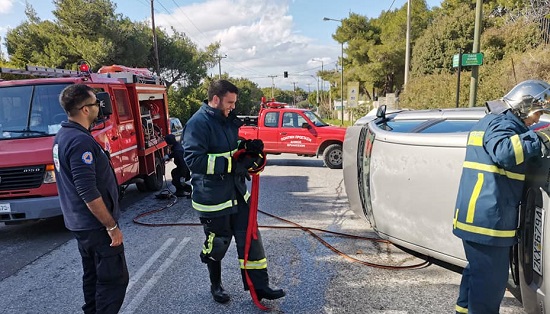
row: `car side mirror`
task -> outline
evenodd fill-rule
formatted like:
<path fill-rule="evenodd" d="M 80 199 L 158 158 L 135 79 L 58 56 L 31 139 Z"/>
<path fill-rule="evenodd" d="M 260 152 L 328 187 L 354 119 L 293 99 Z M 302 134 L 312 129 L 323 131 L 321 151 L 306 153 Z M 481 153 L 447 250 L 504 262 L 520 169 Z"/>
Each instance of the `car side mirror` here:
<path fill-rule="evenodd" d="M 378 118 L 385 119 L 386 113 L 386 105 L 382 105 L 377 109 L 376 116 Z"/>
<path fill-rule="evenodd" d="M 107 118 L 113 113 L 112 106 L 109 93 L 105 92 L 98 92 L 100 93 L 96 93 L 96 97 L 97 101 L 99 104 L 99 108 L 98 119 L 102 120 Z"/>
<path fill-rule="evenodd" d="M 308 129 L 311 128 L 310 124 L 307 122 L 303 122 L 301 127 L 304 128 Z"/>

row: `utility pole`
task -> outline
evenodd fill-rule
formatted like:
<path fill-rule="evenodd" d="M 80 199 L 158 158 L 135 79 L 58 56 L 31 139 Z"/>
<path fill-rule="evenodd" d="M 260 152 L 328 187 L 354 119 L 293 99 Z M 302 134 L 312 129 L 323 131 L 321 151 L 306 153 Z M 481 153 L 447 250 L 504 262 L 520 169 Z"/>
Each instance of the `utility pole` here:
<path fill-rule="evenodd" d="M 411 4 L 412 0 L 408 0 L 407 11 L 407 15 L 406 44 L 406 48 L 404 76 L 404 87 L 405 89 L 408 81 L 409 71 L 410 64 L 409 66 L 410 58 L 410 41 L 411 19 Z"/>
<path fill-rule="evenodd" d="M 227 54 L 222 55 L 224 56 L 220 55 L 217 55 L 216 58 L 218 59 L 219 69 L 219 79 L 221 79 L 222 72 L 221 71 L 221 60 L 222 58 L 226 58 L 227 56 Z"/>
<path fill-rule="evenodd" d="M 342 127 L 344 124 L 344 43 L 342 40 L 341 47 L 341 119 Z M 340 26 L 343 27 L 343 20 L 339 19 L 335 19 L 324 17 L 323 20 L 326 21 L 336 21 L 340 22 Z"/>
<path fill-rule="evenodd" d="M 271 98 L 274 99 L 274 78 L 278 76 L 276 75 L 269 75 L 268 78 L 269 76 L 272 80 Z"/>
<path fill-rule="evenodd" d="M 483 0 L 477 0 L 476 3 L 475 21 L 474 36 L 473 49 L 472 53 L 480 53 L 480 38 L 482 19 L 482 10 Z M 470 88 L 469 107 L 474 107 L 476 102 L 477 90 L 479 78 L 479 65 L 474 65 L 476 66 L 472 66 Z M 461 61 L 459 59 L 459 64 Z"/>
<path fill-rule="evenodd" d="M 325 72 L 324 71 L 324 61 L 322 59 L 318 58 L 314 58 L 310 60 L 314 61 L 321 62 L 321 73 Z M 324 79 L 321 83 L 321 94 L 324 90 Z M 319 104 L 319 100 L 317 100 L 318 105 Z M 319 75 L 318 77 L 318 82 L 319 80 Z M 318 84 L 319 86 L 319 81 Z M 318 96 L 317 98 L 319 98 Z M 319 90 L 319 87 L 318 88 Z"/>
<path fill-rule="evenodd" d="M 342 61 L 341 68 L 341 104 L 342 108 L 341 112 L 342 116 L 341 119 L 342 127 L 344 124 L 344 53 L 344 42 L 342 42 L 341 45 L 341 63 Z"/>
<path fill-rule="evenodd" d="M 150 0 L 151 6 L 151 11 L 152 23 L 153 41 L 155 57 L 155 59 L 156 65 L 155 63 L 157 75 L 160 76 L 160 66 L 158 50 L 158 44 L 157 40 L 155 24 L 154 13 L 154 0 Z"/>
<path fill-rule="evenodd" d="M 298 82 L 292 82 L 294 87 L 293 88 L 293 107 L 296 107 L 296 83 Z"/>

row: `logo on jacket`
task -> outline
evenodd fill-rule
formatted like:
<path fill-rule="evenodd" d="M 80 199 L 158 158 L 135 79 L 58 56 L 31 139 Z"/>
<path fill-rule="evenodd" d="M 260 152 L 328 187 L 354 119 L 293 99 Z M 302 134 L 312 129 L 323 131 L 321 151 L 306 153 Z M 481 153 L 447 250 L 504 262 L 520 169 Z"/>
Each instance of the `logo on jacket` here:
<path fill-rule="evenodd" d="M 58 144 L 55 144 L 53 147 L 52 151 L 53 155 L 53 159 L 55 167 L 58 172 L 60 172 L 60 166 L 58 150 Z"/>
<path fill-rule="evenodd" d="M 93 156 L 91 152 L 87 151 L 82 154 L 82 160 L 84 163 L 89 165 L 93 163 Z"/>

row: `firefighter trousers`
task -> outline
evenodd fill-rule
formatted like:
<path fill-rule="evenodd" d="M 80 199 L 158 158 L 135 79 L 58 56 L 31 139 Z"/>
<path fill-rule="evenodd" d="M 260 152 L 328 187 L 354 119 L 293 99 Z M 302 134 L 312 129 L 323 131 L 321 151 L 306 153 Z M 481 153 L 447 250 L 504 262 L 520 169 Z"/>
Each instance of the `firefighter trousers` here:
<path fill-rule="evenodd" d="M 509 246 L 504 247 L 490 246 L 468 241 L 463 241 L 466 256 L 468 263 L 462 274 L 462 278 L 456 308 L 456 313 L 483 314 L 498 314 L 501 302 L 504 296 L 509 274 Z"/>
<path fill-rule="evenodd" d="M 249 206 L 241 197 L 238 201 L 238 213 L 212 218 L 200 218 L 206 237 L 201 254 L 200 255 L 202 262 L 207 263 L 214 261 L 221 261 L 224 257 L 234 236 L 235 240 L 240 264 L 242 278 L 245 290 L 249 290 L 245 279 L 244 253 L 248 222 Z M 269 284 L 267 268 L 267 262 L 260 233 L 258 229 L 257 235 L 257 239 L 252 239 L 250 247 L 246 269 L 256 290 L 260 290 L 268 288 Z"/>

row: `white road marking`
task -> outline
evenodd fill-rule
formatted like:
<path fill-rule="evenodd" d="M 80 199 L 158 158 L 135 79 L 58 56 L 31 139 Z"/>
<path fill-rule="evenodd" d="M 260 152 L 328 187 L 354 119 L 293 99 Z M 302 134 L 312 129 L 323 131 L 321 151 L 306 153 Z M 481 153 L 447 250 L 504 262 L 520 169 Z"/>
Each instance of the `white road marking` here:
<path fill-rule="evenodd" d="M 146 282 L 142 288 L 136 295 L 132 300 L 124 309 L 121 313 L 124 314 L 130 314 L 134 312 L 140 305 L 148 294 L 171 264 L 174 262 L 179 254 L 190 240 L 190 237 L 184 238 L 172 252 L 168 258 L 164 262 L 157 270 L 150 279 Z"/>
<path fill-rule="evenodd" d="M 165 242 L 146 262 L 135 274 L 131 276 L 126 292 L 130 291 L 130 290 L 136 282 L 138 282 L 141 278 L 153 264 L 166 250 L 170 245 L 174 242 L 175 238 L 170 238 L 165 241 Z"/>

